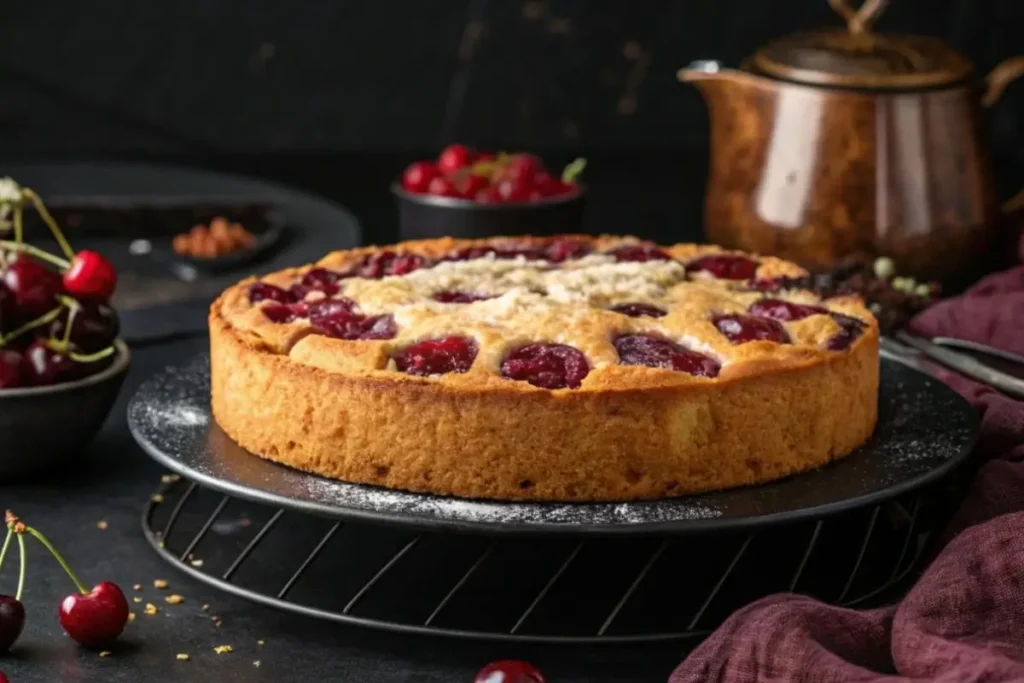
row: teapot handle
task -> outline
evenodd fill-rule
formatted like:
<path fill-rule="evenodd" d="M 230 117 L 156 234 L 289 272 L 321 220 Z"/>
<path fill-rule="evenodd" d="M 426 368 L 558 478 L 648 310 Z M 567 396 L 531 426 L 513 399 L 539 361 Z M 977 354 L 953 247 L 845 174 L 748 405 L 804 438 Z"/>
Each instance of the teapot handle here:
<path fill-rule="evenodd" d="M 830 6 L 846 21 L 848 30 L 853 34 L 860 34 L 869 33 L 873 24 L 888 4 L 888 0 L 867 0 L 857 9 L 851 8 L 846 0 L 829 0 Z"/>
<path fill-rule="evenodd" d="M 1006 59 L 993 68 L 986 78 L 986 84 L 981 100 L 982 107 L 989 108 L 996 104 L 1007 88 L 1013 81 L 1024 75 L 1024 55 Z M 1013 213 L 1024 208 L 1024 188 L 1003 204 L 1002 209 L 1005 214 Z"/>

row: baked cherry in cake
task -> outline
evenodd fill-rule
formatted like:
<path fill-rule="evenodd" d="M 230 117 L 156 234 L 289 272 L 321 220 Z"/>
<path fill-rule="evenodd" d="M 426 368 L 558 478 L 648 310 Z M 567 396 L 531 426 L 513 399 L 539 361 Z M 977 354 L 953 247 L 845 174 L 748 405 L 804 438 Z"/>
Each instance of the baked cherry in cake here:
<path fill-rule="evenodd" d="M 318 263 L 240 283 L 226 291 L 210 309 L 212 402 L 215 418 L 231 437 L 254 454 L 331 477 L 415 491 L 482 498 L 585 501 L 654 498 L 767 481 L 816 467 L 852 451 L 869 437 L 877 417 L 878 325 L 857 297 L 823 300 L 800 286 L 808 274 L 796 265 L 778 259 L 689 244 L 662 246 L 628 237 L 564 235 L 552 237 L 503 237 L 486 240 L 429 240 L 331 253 Z"/>

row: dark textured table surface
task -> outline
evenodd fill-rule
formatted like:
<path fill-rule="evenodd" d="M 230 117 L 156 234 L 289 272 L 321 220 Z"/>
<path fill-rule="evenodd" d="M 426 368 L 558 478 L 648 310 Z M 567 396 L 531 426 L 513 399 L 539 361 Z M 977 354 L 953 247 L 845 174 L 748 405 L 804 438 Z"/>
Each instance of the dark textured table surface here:
<path fill-rule="evenodd" d="M 257 606 L 194 582 L 165 564 L 146 544 L 140 526 L 140 512 L 163 472 L 133 443 L 125 424 L 125 404 L 139 383 L 163 366 L 183 363 L 206 348 L 205 336 L 135 348 L 133 366 L 119 401 L 98 438 L 81 453 L 81 466 L 34 484 L 8 484 L 0 487 L 0 503 L 43 530 L 67 555 L 86 583 L 114 580 L 131 592 L 132 584 L 142 584 L 141 596 L 162 608 L 156 616 L 143 615 L 142 604 L 131 605 L 138 615 L 110 657 L 79 649 L 61 633 L 56 614 L 58 602 L 73 586 L 40 546 L 30 545 L 26 603 L 29 614 L 26 630 L 15 649 L 0 665 L 14 683 L 65 681 L 357 681 L 361 683 L 448 682 L 470 681 L 477 668 L 494 658 L 527 657 L 543 669 L 553 683 L 664 681 L 684 649 L 682 645 L 585 647 L 525 647 L 403 636 L 338 626 Z M 699 237 L 703 162 L 682 166 L 668 160 L 652 171 L 628 159 L 594 169 L 595 204 L 589 229 L 685 240 Z M 256 171 L 321 191 L 353 209 L 365 225 L 369 242 L 394 239 L 393 210 L 383 184 L 400 162 L 392 159 L 374 165 L 371 172 L 352 164 L 292 163 L 273 168 L 254 165 Z M 186 599 L 183 605 L 167 607 L 152 581 L 163 578 Z M 14 593 L 17 566 L 9 558 L 0 577 L 0 591 Z M 230 644 L 232 653 L 216 655 L 213 647 Z M 220 616 L 223 625 L 217 629 L 208 615 Z M 176 661 L 176 653 L 188 653 L 189 661 Z M 207 602 L 212 607 L 206 614 L 199 608 Z"/>

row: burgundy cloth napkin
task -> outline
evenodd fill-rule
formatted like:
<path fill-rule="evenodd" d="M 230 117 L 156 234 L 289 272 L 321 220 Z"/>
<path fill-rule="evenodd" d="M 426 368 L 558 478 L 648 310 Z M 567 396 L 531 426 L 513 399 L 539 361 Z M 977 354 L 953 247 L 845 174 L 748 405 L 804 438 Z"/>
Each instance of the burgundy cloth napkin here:
<path fill-rule="evenodd" d="M 984 463 L 943 539 L 945 546 L 906 597 L 897 605 L 862 612 L 831 606 L 803 596 L 785 594 L 763 598 L 734 614 L 672 673 L 669 683 L 740 683 L 793 681 L 801 683 L 931 681 L 942 683 L 1024 682 L 1024 462 L 1024 404 L 953 373 L 939 371 L 938 375 L 973 404 L 982 417 L 981 434 L 974 456 Z M 1024 355 L 1024 265 L 983 279 L 962 296 L 940 302 L 917 316 L 910 325 L 916 332 L 931 336 L 950 336 L 985 343 Z"/>

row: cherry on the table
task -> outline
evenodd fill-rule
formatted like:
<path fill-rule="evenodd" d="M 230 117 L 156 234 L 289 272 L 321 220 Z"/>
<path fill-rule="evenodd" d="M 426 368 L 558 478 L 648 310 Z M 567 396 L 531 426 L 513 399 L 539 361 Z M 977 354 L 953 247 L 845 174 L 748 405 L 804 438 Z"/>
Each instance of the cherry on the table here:
<path fill-rule="evenodd" d="M 0 652 L 7 652 L 19 638 L 24 626 L 26 614 L 23 603 L 15 597 L 8 595 L 0 595 Z"/>
<path fill-rule="evenodd" d="M 107 581 L 97 585 L 88 593 L 76 593 L 69 595 L 60 603 L 59 618 L 62 627 L 69 636 L 77 642 L 86 647 L 99 647 L 109 644 L 121 634 L 128 620 L 129 606 L 122 590 L 114 583 Z"/>
<path fill-rule="evenodd" d="M 474 679 L 472 683 L 546 683 L 546 680 L 538 668 L 527 662 L 520 660 L 501 660 L 490 663 L 480 670 Z"/>

